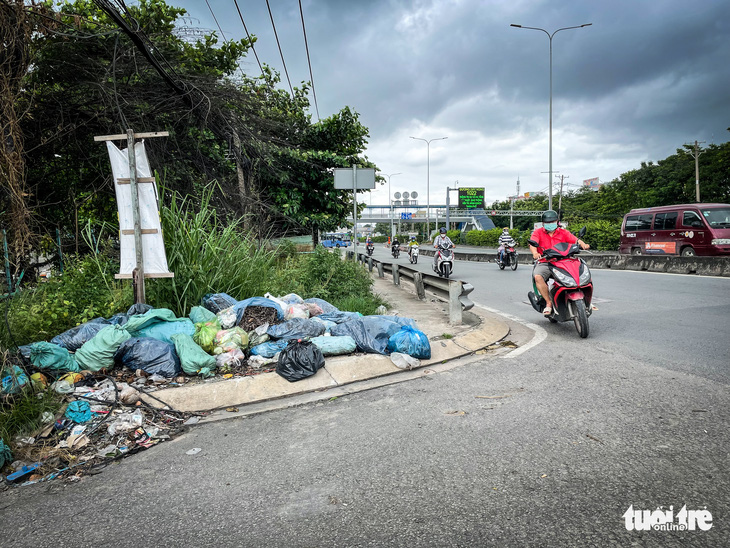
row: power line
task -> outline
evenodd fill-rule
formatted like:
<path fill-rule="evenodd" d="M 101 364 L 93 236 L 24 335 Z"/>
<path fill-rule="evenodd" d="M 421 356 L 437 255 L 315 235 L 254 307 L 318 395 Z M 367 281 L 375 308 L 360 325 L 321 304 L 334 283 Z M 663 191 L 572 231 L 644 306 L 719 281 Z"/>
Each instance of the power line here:
<path fill-rule="evenodd" d="M 301 0 L 299 0 L 299 6 L 303 32 L 307 57 L 309 67 L 311 86 L 312 84 L 312 92 L 313 96 L 318 120 L 320 119 L 314 83 L 309 50 L 308 45 L 306 30 L 304 21 L 302 4 Z"/>
<path fill-rule="evenodd" d="M 260 70 L 263 75 L 263 69 L 260 61 L 253 45 L 253 41 L 248 31 L 245 23 L 240 9 L 237 0 L 234 0 L 234 3 L 238 12 L 240 19 L 247 37 L 251 45 L 251 48 L 253 52 L 260 69 Z"/>
<path fill-rule="evenodd" d="M 290 89 L 292 96 L 294 96 L 293 88 L 289 77 L 280 43 L 276 29 L 273 17 L 270 6 L 269 0 L 266 0 L 267 6 L 269 13 L 272 26 L 277 44 L 282 62 L 284 70 Z"/>
<path fill-rule="evenodd" d="M 228 41 L 227 40 L 223 31 L 212 9 L 208 0 L 205 0 L 206 4 L 207 5 L 220 32 L 224 42 Z M 243 71 L 239 65 L 239 70 L 241 73 L 242 78 L 245 80 L 245 75 Z"/>

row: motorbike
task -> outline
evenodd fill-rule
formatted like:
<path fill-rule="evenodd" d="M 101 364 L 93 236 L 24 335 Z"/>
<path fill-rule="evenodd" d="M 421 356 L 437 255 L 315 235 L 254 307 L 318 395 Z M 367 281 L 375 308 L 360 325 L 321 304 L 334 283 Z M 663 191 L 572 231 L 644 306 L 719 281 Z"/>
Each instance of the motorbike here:
<path fill-rule="evenodd" d="M 503 270 L 507 267 L 510 267 L 513 271 L 517 269 L 518 263 L 518 253 L 515 247 L 514 241 L 509 245 L 505 245 L 504 253 L 501 259 L 498 252 L 497 257 L 497 263 L 500 269 Z"/>
<path fill-rule="evenodd" d="M 392 246 L 392 254 L 393 258 L 397 259 L 399 256 L 400 251 L 400 247 L 399 244 L 395 244 L 397 245 Z"/>
<path fill-rule="evenodd" d="M 436 263 L 433 270 L 441 277 L 449 278 L 452 272 L 454 255 L 452 250 L 453 246 L 448 243 L 440 244 L 436 252 Z"/>
<path fill-rule="evenodd" d="M 366 252 L 367 256 L 372 256 L 374 251 L 374 246 L 372 242 L 366 244 Z"/>
<path fill-rule="evenodd" d="M 573 321 L 580 338 L 586 338 L 589 333 L 589 326 L 588 319 L 592 312 L 592 303 L 593 288 L 590 269 L 582 259 L 574 256 L 580 253 L 581 249 L 578 243 L 571 244 L 563 242 L 555 245 L 555 247 L 544 251 L 543 257 L 547 259 L 547 263 L 552 275 L 548 282 L 548 286 L 553 305 L 551 314 L 547 316 L 551 323 Z M 529 300 L 535 310 L 542 313 L 546 306 L 546 302 L 539 293 L 533 279 L 533 291 L 528 293 Z M 528 239 L 530 246 L 537 247 L 537 242 Z M 585 226 L 578 235 L 580 239 L 585 233 Z"/>
<path fill-rule="evenodd" d="M 417 264 L 419 253 L 419 249 L 418 245 L 415 245 L 410 247 L 409 252 L 409 259 L 411 264 Z"/>

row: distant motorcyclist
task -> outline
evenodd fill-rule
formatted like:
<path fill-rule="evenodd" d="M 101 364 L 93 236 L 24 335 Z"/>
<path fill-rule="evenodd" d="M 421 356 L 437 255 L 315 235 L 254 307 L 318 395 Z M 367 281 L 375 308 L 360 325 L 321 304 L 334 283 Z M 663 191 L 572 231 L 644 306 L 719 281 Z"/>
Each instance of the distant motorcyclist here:
<path fill-rule="evenodd" d="M 434 238 L 434 248 L 438 250 L 441 245 L 449 244 L 453 247 L 456 247 L 447 235 L 447 230 L 444 226 L 438 231 L 441 233 Z M 437 267 L 438 252 L 437 250 L 434 254 L 433 266 L 435 271 Z"/>
<path fill-rule="evenodd" d="M 394 252 L 397 246 L 398 249 L 400 247 L 400 243 L 397 237 L 394 237 L 393 242 L 392 240 L 391 252 Z"/>
<path fill-rule="evenodd" d="M 505 249 L 507 247 L 512 247 L 515 245 L 515 241 L 509 233 L 509 227 L 504 227 L 502 232 L 499 237 L 498 244 L 499 242 L 498 255 L 498 260 L 500 263 L 503 262 Z"/>
<path fill-rule="evenodd" d="M 418 248 L 416 247 L 420 246 L 416 240 L 415 236 L 411 236 L 408 246 L 408 251 L 409 257 L 414 247 Z"/>

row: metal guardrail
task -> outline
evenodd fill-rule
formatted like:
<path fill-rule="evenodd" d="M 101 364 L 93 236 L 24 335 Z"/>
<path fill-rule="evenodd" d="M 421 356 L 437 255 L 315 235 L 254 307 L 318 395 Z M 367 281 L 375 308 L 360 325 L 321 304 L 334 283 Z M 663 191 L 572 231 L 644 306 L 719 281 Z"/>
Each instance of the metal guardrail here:
<path fill-rule="evenodd" d="M 474 289 L 473 285 L 462 280 L 442 278 L 436 275 L 421 272 L 407 265 L 382 261 L 358 252 L 356 256 L 354 251 L 347 251 L 347 258 L 356 260 L 367 266 L 371 272 L 376 267 L 380 278 L 384 278 L 386 272 L 392 275 L 394 285 L 400 286 L 401 277 L 409 279 L 415 286 L 417 295 L 421 299 L 425 299 L 427 290 L 448 303 L 449 307 L 449 322 L 454 325 L 461 325 L 463 321 L 462 312 L 471 309 L 475 304 L 469 299 L 469 295 Z"/>

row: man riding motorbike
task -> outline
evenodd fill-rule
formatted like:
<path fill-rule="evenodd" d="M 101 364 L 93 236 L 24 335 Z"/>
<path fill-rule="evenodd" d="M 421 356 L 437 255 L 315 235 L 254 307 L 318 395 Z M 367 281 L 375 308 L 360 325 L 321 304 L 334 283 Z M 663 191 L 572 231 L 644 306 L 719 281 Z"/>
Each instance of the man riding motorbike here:
<path fill-rule="evenodd" d="M 391 251 L 393 254 L 396 248 L 396 247 L 400 248 L 400 243 L 397 237 L 394 237 L 393 241 L 392 242 Z"/>
<path fill-rule="evenodd" d="M 439 246 L 445 244 L 449 244 L 453 247 L 456 247 L 447 235 L 447 230 L 445 227 L 441 227 L 439 231 L 441 233 L 435 237 L 433 245 L 436 250 L 437 250 L 434 254 L 433 267 L 435 271 L 437 269 L 438 251 Z"/>
<path fill-rule="evenodd" d="M 411 236 L 410 239 L 408 246 L 408 254 L 410 258 L 412 251 L 414 247 L 418 248 L 418 243 L 416 240 L 415 236 Z"/>
<path fill-rule="evenodd" d="M 591 247 L 579 239 L 567 230 L 559 227 L 557 211 L 547 210 L 541 216 L 543 227 L 534 230 L 530 239 L 538 243 L 538 247 L 529 246 L 536 263 L 533 270 L 533 276 L 537 289 L 547 305 L 542 313 L 546 316 L 551 315 L 553 304 L 551 300 L 547 282 L 552 275 L 546 261 L 542 256 L 544 251 L 551 248 L 556 244 L 563 242 L 572 243 L 578 243 L 582 249 L 586 250 Z"/>
<path fill-rule="evenodd" d="M 499 263 L 503 262 L 505 249 L 506 246 L 514 246 L 515 244 L 514 240 L 509 233 L 509 227 L 504 227 L 498 241 L 499 245 L 498 252 L 498 261 Z"/>

